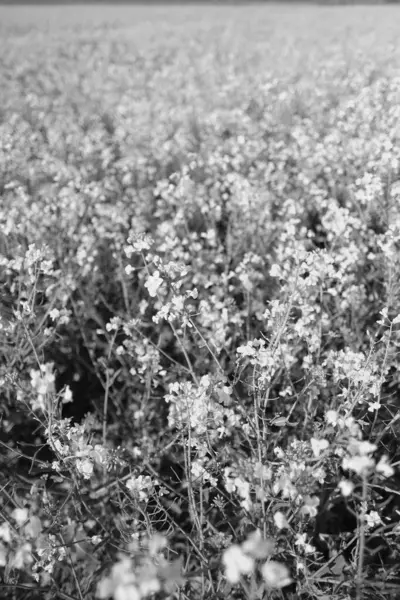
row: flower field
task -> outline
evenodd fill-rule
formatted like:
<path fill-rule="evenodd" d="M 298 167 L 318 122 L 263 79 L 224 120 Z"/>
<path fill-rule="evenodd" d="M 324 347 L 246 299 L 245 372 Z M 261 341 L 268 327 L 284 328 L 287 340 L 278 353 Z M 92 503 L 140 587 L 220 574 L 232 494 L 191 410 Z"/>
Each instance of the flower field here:
<path fill-rule="evenodd" d="M 364 600 L 400 598 L 400 373 L 400 15 L 395 7 L 268 6 L 0 8 L 0 597 L 9 600 L 224 600 Z"/>

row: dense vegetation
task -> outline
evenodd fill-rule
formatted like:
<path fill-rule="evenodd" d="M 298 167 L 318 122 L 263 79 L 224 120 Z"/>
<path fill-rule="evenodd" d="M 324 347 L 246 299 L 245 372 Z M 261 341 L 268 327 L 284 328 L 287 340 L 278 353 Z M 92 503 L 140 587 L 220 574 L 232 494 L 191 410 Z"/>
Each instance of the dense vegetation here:
<path fill-rule="evenodd" d="M 399 24 L 390 9 L 257 8 L 117 9 L 70 11 L 0 12 L 0 382 L 1 386 L 0 455 L 0 595 L 7 599 L 242 599 L 339 600 L 399 597 L 399 473 L 400 217 L 400 67 Z"/>

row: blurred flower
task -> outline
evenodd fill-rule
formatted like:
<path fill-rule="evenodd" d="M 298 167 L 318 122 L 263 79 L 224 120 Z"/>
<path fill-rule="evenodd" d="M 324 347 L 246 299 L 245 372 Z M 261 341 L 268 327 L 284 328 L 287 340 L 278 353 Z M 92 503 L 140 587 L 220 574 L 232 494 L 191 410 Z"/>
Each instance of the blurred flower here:
<path fill-rule="evenodd" d="M 307 495 L 304 499 L 304 504 L 301 509 L 301 514 L 305 515 L 309 515 L 311 517 L 315 517 L 317 514 L 317 506 L 318 508 L 320 502 L 318 497 L 316 496 L 312 496 Z"/>
<path fill-rule="evenodd" d="M 274 549 L 275 544 L 274 544 L 273 540 L 263 538 L 260 530 L 256 530 L 248 536 L 248 538 L 243 542 L 241 546 L 243 551 L 251 556 L 255 559 L 264 559 L 271 555 Z"/>
<path fill-rule="evenodd" d="M 253 558 L 247 555 L 239 545 L 233 545 L 224 552 L 222 560 L 225 567 L 225 574 L 228 580 L 232 583 L 238 583 L 242 575 L 249 574 L 253 571 L 255 564 Z"/>
<path fill-rule="evenodd" d="M 314 456 L 318 458 L 323 450 L 326 450 L 329 446 L 329 442 L 325 439 L 323 439 L 311 438 L 311 445 Z"/>
<path fill-rule="evenodd" d="M 19 526 L 23 525 L 28 519 L 29 515 L 28 509 L 24 508 L 17 508 L 13 510 L 12 515 L 13 517 L 16 521 Z"/>
<path fill-rule="evenodd" d="M 344 497 L 348 497 L 353 491 L 355 486 L 354 485 L 351 481 L 347 480 L 343 480 L 339 482 L 338 486 L 341 492 Z"/>
<path fill-rule="evenodd" d="M 84 478 L 85 479 L 90 479 L 91 475 L 93 474 L 94 468 L 93 464 L 90 460 L 86 458 L 86 459 L 76 461 L 76 467 L 78 471 Z"/>
<path fill-rule="evenodd" d="M 366 524 L 368 529 L 370 529 L 382 524 L 383 524 L 382 520 L 377 511 L 371 511 L 368 513 L 366 513 L 365 518 Z"/>
<path fill-rule="evenodd" d="M 375 462 L 373 459 L 367 456 L 356 455 L 351 457 L 343 458 L 342 463 L 342 469 L 353 471 L 359 475 L 362 476 L 367 474 L 374 468 Z"/>
<path fill-rule="evenodd" d="M 162 284 L 164 280 L 160 277 L 160 273 L 157 269 L 151 277 L 150 275 L 144 285 L 148 290 L 150 296 L 155 297 L 159 288 Z"/>
<path fill-rule="evenodd" d="M 301 534 L 300 533 L 296 534 L 296 540 L 295 545 L 302 549 L 303 550 L 305 554 L 309 554 L 315 552 L 315 547 L 307 542 L 307 534 L 305 533 Z"/>
<path fill-rule="evenodd" d="M 284 529 L 289 527 L 289 524 L 286 517 L 282 512 L 278 511 L 274 514 L 274 521 L 276 526 L 279 530 Z"/>
<path fill-rule="evenodd" d="M 288 568 L 284 564 L 274 561 L 267 561 L 261 568 L 261 572 L 267 588 L 274 589 L 280 589 L 287 586 L 291 584 L 292 582 Z"/>
<path fill-rule="evenodd" d="M 393 476 L 395 472 L 394 468 L 388 463 L 388 457 L 386 456 L 382 456 L 376 466 L 376 471 L 382 475 L 387 478 Z"/>

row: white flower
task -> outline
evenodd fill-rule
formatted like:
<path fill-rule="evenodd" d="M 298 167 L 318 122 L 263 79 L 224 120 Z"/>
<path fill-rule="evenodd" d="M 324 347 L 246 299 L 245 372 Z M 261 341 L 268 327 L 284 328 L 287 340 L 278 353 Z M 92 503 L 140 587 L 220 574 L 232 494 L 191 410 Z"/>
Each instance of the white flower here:
<path fill-rule="evenodd" d="M 354 489 L 354 485 L 351 481 L 347 480 L 343 480 L 339 482 L 338 486 L 341 492 L 344 497 L 347 497 L 352 493 Z"/>
<path fill-rule="evenodd" d="M 193 461 L 191 464 L 191 471 L 192 475 L 195 480 L 200 479 L 202 478 L 205 472 L 205 470 L 200 461 Z"/>
<path fill-rule="evenodd" d="M 278 446 L 274 448 L 274 454 L 278 457 L 276 458 L 283 459 L 285 456 L 285 454 L 283 450 Z"/>
<path fill-rule="evenodd" d="M 365 456 L 374 452 L 377 448 L 377 446 L 367 441 L 351 440 L 349 447 L 350 454 L 355 455 Z"/>
<path fill-rule="evenodd" d="M 67 385 L 63 393 L 63 398 L 62 403 L 65 404 L 73 401 L 73 397 L 72 392 L 69 386 Z"/>
<path fill-rule="evenodd" d="M 138 582 L 139 587 L 140 597 L 143 598 L 150 595 L 155 594 L 160 591 L 161 587 L 160 581 L 158 580 L 156 576 L 151 577 L 148 575 L 146 579 L 142 581 Z"/>
<path fill-rule="evenodd" d="M 239 354 L 243 356 L 253 356 L 257 353 L 251 342 L 248 342 L 247 344 L 243 346 L 239 346 L 236 351 L 238 355 Z"/>
<path fill-rule="evenodd" d="M 252 505 L 250 497 L 250 483 L 244 480 L 239 477 L 235 477 L 234 484 L 236 489 L 238 493 L 243 499 L 240 504 L 246 510 L 250 510 Z"/>
<path fill-rule="evenodd" d="M 97 590 L 97 597 L 104 599 L 108 598 L 111 596 L 116 600 L 140 600 L 140 594 L 137 586 L 137 582 L 135 574 L 132 569 L 132 562 L 127 558 L 125 558 L 113 565 L 110 575 L 102 580 L 99 584 Z"/>
<path fill-rule="evenodd" d="M 177 311 L 181 311 L 184 309 L 184 305 L 185 297 L 181 295 L 180 296 L 176 295 L 174 295 L 171 301 L 173 306 Z"/>
<path fill-rule="evenodd" d="M 311 517 L 315 517 L 317 514 L 317 508 L 319 505 L 319 498 L 316 496 L 312 496 L 307 495 L 304 499 L 305 503 L 301 509 L 301 514 L 306 515 L 308 514 Z"/>
<path fill-rule="evenodd" d="M 359 475 L 366 475 L 369 471 L 373 469 L 375 463 L 373 459 L 367 456 L 362 456 L 355 456 L 348 458 L 344 458 L 342 462 L 342 468 L 346 470 L 354 471 Z"/>
<path fill-rule="evenodd" d="M 126 584 L 122 584 L 117 586 L 114 591 L 114 600 L 141 600 L 141 596 L 137 587 L 134 583 L 128 583 Z"/>
<path fill-rule="evenodd" d="M 321 452 L 329 447 L 329 442 L 325 439 L 323 439 L 311 438 L 311 445 L 313 453 L 315 457 L 319 457 Z"/>
<path fill-rule="evenodd" d="M 93 464 L 90 460 L 86 458 L 87 459 L 79 460 L 77 461 L 76 466 L 77 469 L 85 479 L 89 479 L 91 476 L 93 472 Z"/>
<path fill-rule="evenodd" d="M 225 568 L 225 574 L 227 579 L 232 583 L 238 583 L 242 574 L 248 574 L 252 572 L 255 566 L 254 559 L 245 554 L 240 546 L 235 544 L 226 550 L 225 551 L 222 558 Z"/>
<path fill-rule="evenodd" d="M 327 423 L 334 425 L 336 425 L 338 421 L 339 417 L 337 411 L 333 410 L 328 410 L 325 414 L 325 419 Z"/>
<path fill-rule="evenodd" d="M 118 317 L 113 317 L 106 325 L 106 331 L 109 332 L 114 331 L 118 331 L 118 330 L 121 325 L 121 319 Z"/>
<path fill-rule="evenodd" d="M 60 312 L 56 307 L 49 312 L 49 316 L 52 321 L 54 321 L 60 316 Z"/>
<path fill-rule="evenodd" d="M 26 522 L 28 518 L 29 514 L 27 509 L 25 508 L 17 508 L 13 510 L 12 515 L 15 520 L 19 526 L 20 526 Z"/>
<path fill-rule="evenodd" d="M 289 527 L 289 524 L 286 517 L 282 512 L 278 511 L 274 514 L 273 518 L 276 526 L 279 530 L 284 529 Z"/>
<path fill-rule="evenodd" d="M 292 579 L 290 577 L 289 571 L 287 567 L 281 563 L 274 561 L 268 561 L 262 566 L 261 571 L 263 577 L 267 587 L 273 589 L 280 589 L 292 583 Z"/>
<path fill-rule="evenodd" d="M 281 277 L 282 272 L 280 267 L 276 264 L 273 264 L 270 269 L 269 274 L 272 277 L 277 277 L 277 278 Z"/>
<path fill-rule="evenodd" d="M 95 535 L 91 537 L 90 540 L 93 545 L 97 545 L 101 543 L 102 541 L 102 540 L 101 536 L 97 535 Z"/>
<path fill-rule="evenodd" d="M 307 535 L 308 534 L 305 533 L 301 534 L 296 534 L 296 540 L 295 545 L 303 549 L 305 554 L 309 554 L 315 551 L 315 547 L 310 544 L 306 541 L 307 539 Z"/>
<path fill-rule="evenodd" d="M 243 551 L 255 559 L 265 559 L 273 553 L 274 549 L 274 543 L 272 540 L 263 538 L 260 530 L 256 530 L 250 534 L 245 542 L 243 542 L 241 546 Z"/>
<path fill-rule="evenodd" d="M 150 276 L 144 285 L 148 290 L 149 294 L 151 297 L 155 297 L 160 286 L 162 285 L 163 281 L 158 270 L 156 270 L 153 276 Z"/>
<path fill-rule="evenodd" d="M 382 456 L 376 466 L 376 471 L 381 474 L 385 477 L 390 477 L 394 475 L 394 468 L 388 463 L 388 459 L 386 456 Z"/>
<path fill-rule="evenodd" d="M 10 526 L 7 522 L 3 522 L 0 526 L 0 539 L 7 543 L 10 543 L 11 539 L 11 533 Z"/>
<path fill-rule="evenodd" d="M 55 389 L 55 376 L 52 372 L 53 367 L 53 363 L 47 363 L 40 366 L 40 370 L 35 370 L 33 368 L 30 372 L 31 382 L 32 387 L 36 390 L 39 395 L 44 395 L 48 393 L 52 393 Z"/>
<path fill-rule="evenodd" d="M 10 562 L 10 566 L 16 569 L 21 570 L 25 568 L 33 562 L 32 552 L 32 548 L 30 543 L 25 543 L 18 548 L 13 558 Z"/>
<path fill-rule="evenodd" d="M 133 476 L 126 482 L 126 486 L 134 495 L 138 496 L 140 500 L 147 500 L 150 493 L 152 493 L 154 489 L 154 486 L 150 476 L 139 475 L 138 477 Z"/>
<path fill-rule="evenodd" d="M 368 528 L 372 528 L 383 523 L 377 511 L 371 511 L 365 515 L 365 517 L 366 523 Z"/>
<path fill-rule="evenodd" d="M 151 556 L 155 556 L 165 548 L 166 548 L 167 544 L 167 538 L 160 534 L 157 533 L 152 535 L 148 542 L 148 547 L 149 553 Z"/>

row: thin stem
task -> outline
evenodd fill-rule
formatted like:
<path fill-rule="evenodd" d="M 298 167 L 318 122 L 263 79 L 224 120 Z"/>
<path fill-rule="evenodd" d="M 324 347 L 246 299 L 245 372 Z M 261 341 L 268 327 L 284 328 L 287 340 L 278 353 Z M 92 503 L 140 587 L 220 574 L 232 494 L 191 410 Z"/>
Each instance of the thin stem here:
<path fill-rule="evenodd" d="M 357 570 L 356 593 L 356 600 L 362 600 L 363 593 L 362 592 L 362 588 L 363 580 L 362 582 L 365 550 L 365 536 L 366 532 L 365 527 L 365 519 L 367 506 L 367 478 L 365 474 L 362 475 L 362 488 L 361 511 L 358 517 L 358 561 Z"/>
<path fill-rule="evenodd" d="M 107 428 L 107 422 L 108 402 L 109 396 L 110 380 L 109 371 L 107 367 L 106 369 L 106 382 L 104 399 L 103 412 L 102 435 L 102 442 L 104 446 L 106 442 Z"/>

